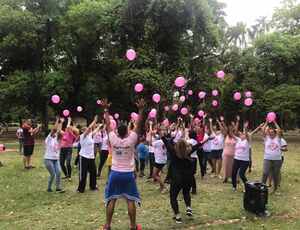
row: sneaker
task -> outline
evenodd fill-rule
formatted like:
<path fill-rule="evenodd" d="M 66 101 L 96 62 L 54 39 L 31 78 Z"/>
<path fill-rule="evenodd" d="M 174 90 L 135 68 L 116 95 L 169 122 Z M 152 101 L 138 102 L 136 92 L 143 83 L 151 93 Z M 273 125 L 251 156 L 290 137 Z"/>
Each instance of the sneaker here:
<path fill-rule="evenodd" d="M 47 189 L 47 192 L 53 192 L 52 189 Z"/>
<path fill-rule="evenodd" d="M 237 188 L 232 188 L 233 193 L 234 192 L 237 192 Z"/>
<path fill-rule="evenodd" d="M 72 181 L 71 177 L 68 177 L 68 181 L 71 182 Z"/>
<path fill-rule="evenodd" d="M 65 190 L 61 189 L 56 189 L 56 192 L 59 193 L 65 193 Z"/>
<path fill-rule="evenodd" d="M 70 177 L 66 176 L 61 179 L 65 180 L 69 178 Z"/>
<path fill-rule="evenodd" d="M 182 224 L 182 218 L 180 216 L 177 216 L 173 217 L 173 218 L 177 224 Z"/>
<path fill-rule="evenodd" d="M 191 208 L 187 208 L 186 211 L 186 215 L 190 217 L 194 216 L 193 215 L 192 210 Z"/>
<path fill-rule="evenodd" d="M 92 191 L 99 191 L 98 187 L 94 188 L 89 189 Z"/>

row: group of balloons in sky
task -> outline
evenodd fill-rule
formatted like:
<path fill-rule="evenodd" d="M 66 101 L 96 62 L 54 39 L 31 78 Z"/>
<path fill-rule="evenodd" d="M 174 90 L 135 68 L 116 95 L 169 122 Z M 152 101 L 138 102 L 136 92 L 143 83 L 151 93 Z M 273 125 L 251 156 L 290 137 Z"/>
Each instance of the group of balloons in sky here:
<path fill-rule="evenodd" d="M 252 91 L 247 91 L 243 93 L 245 98 L 244 101 L 244 105 L 248 107 L 253 105 Z M 187 81 L 183 76 L 178 76 L 175 80 L 174 84 L 177 88 L 181 89 L 186 85 Z M 133 49 L 128 49 L 126 52 L 126 57 L 128 61 L 134 61 L 137 57 L 137 52 Z M 144 88 L 143 83 L 136 83 L 133 90 L 137 93 L 143 92 Z M 237 102 L 241 101 L 243 96 L 241 92 L 237 91 L 233 93 L 233 99 Z M 276 120 L 276 114 L 273 112 L 268 113 L 266 118 L 268 122 L 272 122 Z M 161 97 L 158 93 L 154 93 L 152 97 L 153 102 L 157 104 L 161 101 Z M 219 70 L 215 74 L 217 78 L 223 80 L 226 74 L 223 70 Z M 60 104 L 60 99 L 59 95 L 54 95 L 50 98 L 53 104 Z M 182 103 L 186 100 L 186 96 L 182 95 L 182 97 L 178 91 L 174 93 L 174 97 L 179 97 L 179 101 Z M 157 111 L 154 107 L 148 114 L 149 118 L 155 118 L 157 115 Z M 200 91 L 198 94 L 199 99 L 204 100 L 207 95 L 205 91 Z M 186 115 L 189 113 L 188 108 L 183 107 L 179 110 L 182 115 Z M 219 101 L 214 98 L 211 103 L 212 107 L 219 107 Z M 214 97 L 219 97 L 219 91 L 215 88 L 210 94 Z M 130 114 L 132 120 L 138 120 L 138 114 L 134 112 Z M 70 116 L 70 112 L 68 109 L 64 109 L 62 113 L 66 117 Z M 203 117 L 206 113 L 202 110 L 199 110 L 197 114 L 199 117 Z M 174 111 L 178 111 L 179 105 L 175 103 L 171 108 Z M 78 106 L 76 107 L 77 112 L 82 112 L 84 107 Z M 187 95 L 192 96 L 194 92 L 192 90 L 188 90 Z M 171 109 L 168 105 L 163 108 L 167 112 Z M 114 120 L 111 116 L 112 124 L 113 127 L 117 126 Z M 118 113 L 114 114 L 114 119 L 119 119 L 119 114 Z M 100 99 L 95 102 L 99 105 L 103 104 Z M 163 121 L 165 125 L 169 122 L 166 120 Z"/>

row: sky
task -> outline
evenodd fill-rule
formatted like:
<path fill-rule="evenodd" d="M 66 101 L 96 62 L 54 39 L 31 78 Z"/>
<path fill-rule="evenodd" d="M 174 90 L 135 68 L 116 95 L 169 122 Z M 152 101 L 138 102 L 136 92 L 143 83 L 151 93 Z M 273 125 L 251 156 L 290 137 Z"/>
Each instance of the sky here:
<path fill-rule="evenodd" d="M 227 8 L 225 10 L 227 15 L 226 19 L 229 24 L 230 25 L 234 25 L 238 22 L 240 21 L 244 22 L 249 26 L 255 24 L 255 20 L 261 16 L 266 16 L 269 18 L 271 18 L 274 8 L 280 6 L 280 4 L 281 0 L 219 0 L 227 4 Z"/>

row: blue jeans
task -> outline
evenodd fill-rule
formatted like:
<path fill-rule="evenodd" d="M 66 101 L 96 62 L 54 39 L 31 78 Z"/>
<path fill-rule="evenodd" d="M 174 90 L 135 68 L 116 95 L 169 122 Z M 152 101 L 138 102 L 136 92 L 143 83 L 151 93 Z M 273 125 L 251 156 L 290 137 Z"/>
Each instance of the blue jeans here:
<path fill-rule="evenodd" d="M 56 189 L 61 189 L 60 171 L 60 167 L 59 160 L 55 160 L 45 159 L 44 162 L 47 169 L 50 175 L 49 174 L 48 183 L 48 190 L 51 190 L 52 184 L 55 177 L 56 180 Z"/>

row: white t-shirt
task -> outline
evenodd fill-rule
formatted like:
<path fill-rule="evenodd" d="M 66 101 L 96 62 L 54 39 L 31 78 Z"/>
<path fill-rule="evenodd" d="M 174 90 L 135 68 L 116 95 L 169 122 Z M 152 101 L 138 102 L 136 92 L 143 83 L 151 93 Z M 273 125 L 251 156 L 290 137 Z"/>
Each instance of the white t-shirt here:
<path fill-rule="evenodd" d="M 18 128 L 16 132 L 18 136 L 19 139 L 22 139 L 23 137 L 23 129 L 22 128 Z"/>
<path fill-rule="evenodd" d="M 135 146 L 138 140 L 138 135 L 134 132 L 130 132 L 129 136 L 126 138 L 122 139 L 114 132 L 110 132 L 109 135 L 109 139 L 112 149 L 112 165 L 111 169 L 118 172 L 133 172 L 135 168 L 135 162 L 134 158 L 135 154 Z"/>
<path fill-rule="evenodd" d="M 222 150 L 224 146 L 224 137 L 222 133 L 220 133 L 218 134 L 210 136 L 214 139 L 211 140 L 211 150 Z"/>
<path fill-rule="evenodd" d="M 264 159 L 267 160 L 281 160 L 281 149 L 280 138 L 278 137 L 273 138 L 273 139 L 268 136 L 267 135 L 264 139 L 264 146 L 265 144 L 264 151 Z"/>
<path fill-rule="evenodd" d="M 109 147 L 109 142 L 108 144 L 109 139 L 108 141 L 108 136 L 106 132 L 104 132 L 102 137 L 102 141 L 101 150 L 105 150 L 108 151 Z"/>
<path fill-rule="evenodd" d="M 58 160 L 59 158 L 60 147 L 59 142 L 56 134 L 53 138 L 50 133 L 45 140 L 45 152 L 44 159 L 54 160 Z"/>
<path fill-rule="evenodd" d="M 197 145 L 199 143 L 194 139 L 189 139 L 187 142 L 193 146 Z M 195 151 L 191 154 L 191 158 L 196 158 L 197 159 L 198 158 L 197 153 L 197 151 Z"/>
<path fill-rule="evenodd" d="M 84 134 L 80 135 L 80 142 L 81 148 L 79 154 L 81 156 L 90 159 L 95 159 L 94 150 L 94 142 L 93 138 L 92 133 L 90 133 L 85 137 L 84 138 Z"/>
<path fill-rule="evenodd" d="M 160 139 L 158 140 L 154 140 L 156 141 L 152 142 L 152 145 L 154 149 L 155 163 L 160 164 L 166 164 L 167 160 L 167 151 L 165 146 L 162 140 Z"/>
<path fill-rule="evenodd" d="M 282 137 L 280 141 L 281 141 L 280 145 L 281 143 L 281 148 L 284 147 L 288 146 L 287 145 L 287 143 L 285 139 L 283 138 Z M 281 149 L 281 155 L 284 156 L 284 153 Z"/>
<path fill-rule="evenodd" d="M 176 131 L 173 131 L 171 134 L 172 137 L 174 137 L 174 143 L 177 143 L 182 137 L 183 139 L 183 132 L 180 130 Z"/>
<path fill-rule="evenodd" d="M 250 147 L 249 143 L 247 139 L 242 140 L 241 138 L 236 138 L 237 141 L 235 147 L 234 159 L 240 160 L 243 161 L 250 161 Z"/>
<path fill-rule="evenodd" d="M 103 143 L 102 142 L 102 136 L 101 131 L 97 131 L 99 132 L 95 133 L 93 139 L 95 144 Z"/>
<path fill-rule="evenodd" d="M 206 133 L 204 135 L 203 142 L 205 142 L 202 147 L 202 148 L 204 152 L 211 152 L 211 140 L 209 140 L 210 136 Z"/>

